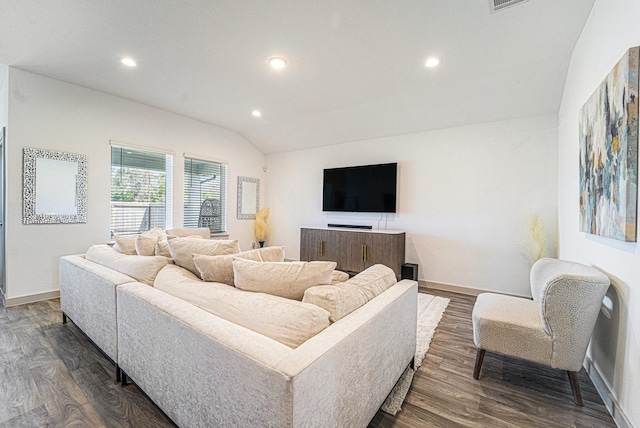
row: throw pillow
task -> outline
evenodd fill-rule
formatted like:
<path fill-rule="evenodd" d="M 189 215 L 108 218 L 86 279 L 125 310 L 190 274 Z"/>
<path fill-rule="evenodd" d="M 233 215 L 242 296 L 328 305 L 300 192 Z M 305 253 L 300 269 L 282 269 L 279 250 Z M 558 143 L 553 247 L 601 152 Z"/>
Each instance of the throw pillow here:
<path fill-rule="evenodd" d="M 263 262 L 284 262 L 285 253 L 284 252 L 284 247 L 266 247 L 228 255 L 210 256 L 195 254 L 193 256 L 194 263 L 200 274 L 201 279 L 208 282 L 216 282 L 234 286 L 234 273 L 232 259 L 236 257 L 248 260 Z"/>
<path fill-rule="evenodd" d="M 138 235 L 135 241 L 135 248 L 137 255 L 146 256 L 151 256 L 155 255 L 155 250 L 156 244 L 160 237 L 154 234 L 153 235 L 141 234 L 143 235 Z"/>
<path fill-rule="evenodd" d="M 347 281 L 349 279 L 349 275 L 345 272 L 334 270 L 332 277 L 331 285 L 335 285 L 339 283 Z"/>
<path fill-rule="evenodd" d="M 158 241 L 155 246 L 155 255 L 171 258 L 168 242 L 167 240 L 162 240 L 164 241 Z"/>
<path fill-rule="evenodd" d="M 233 258 L 233 268 L 236 288 L 247 291 L 261 292 L 291 299 L 301 300 L 306 289 L 318 285 L 331 283 L 332 273 L 336 266 L 335 262 L 314 261 L 310 262 L 259 262 L 237 258 Z"/>
<path fill-rule="evenodd" d="M 239 245 L 237 240 L 218 240 L 202 239 L 180 238 L 169 239 L 168 244 L 171 256 L 174 260 L 175 264 L 184 268 L 199 276 L 199 273 L 193 261 L 193 254 L 214 255 L 220 255 L 237 254 L 239 251 Z"/>
<path fill-rule="evenodd" d="M 123 254 L 132 255 L 138 255 L 136 246 L 137 238 L 142 235 L 149 237 L 156 237 L 156 240 L 165 239 L 166 235 L 163 229 L 157 226 L 141 234 L 127 235 L 118 235 L 114 237 L 116 243 L 113 248 L 117 251 Z M 155 255 L 152 253 L 150 254 L 144 254 L 147 255 Z"/>
<path fill-rule="evenodd" d="M 123 254 L 132 255 L 137 255 L 135 246 L 136 240 L 139 235 L 117 235 L 114 237 L 116 244 L 114 247 L 115 250 Z"/>

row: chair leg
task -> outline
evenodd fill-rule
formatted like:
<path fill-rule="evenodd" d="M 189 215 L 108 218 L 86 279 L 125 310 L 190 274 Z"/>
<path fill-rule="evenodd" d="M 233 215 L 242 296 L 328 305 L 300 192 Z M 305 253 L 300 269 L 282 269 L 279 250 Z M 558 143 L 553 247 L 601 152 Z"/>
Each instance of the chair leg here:
<path fill-rule="evenodd" d="M 575 404 L 579 406 L 583 406 L 583 402 L 581 396 L 578 380 L 578 377 L 577 372 L 573 371 L 567 371 L 567 372 L 571 386 L 574 397 Z"/>
<path fill-rule="evenodd" d="M 474 370 L 473 374 L 473 378 L 477 380 L 479 377 L 485 353 L 485 349 L 479 349 L 478 347 L 477 351 Z"/>

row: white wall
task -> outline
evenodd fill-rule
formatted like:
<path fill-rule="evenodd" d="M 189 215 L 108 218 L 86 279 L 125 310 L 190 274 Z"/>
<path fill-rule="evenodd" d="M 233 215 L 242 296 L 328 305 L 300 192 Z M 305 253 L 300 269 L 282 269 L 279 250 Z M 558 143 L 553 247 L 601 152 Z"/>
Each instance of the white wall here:
<path fill-rule="evenodd" d="M 265 155 L 237 134 L 224 129 L 102 93 L 9 67 L 9 127 L 8 144 L 7 299 L 58 290 L 58 258 L 63 255 L 83 252 L 92 244 L 108 242 L 110 235 L 110 151 L 109 140 L 175 152 L 174 161 L 174 203 L 173 220 L 176 227 L 182 226 L 183 152 L 228 162 L 228 230 L 231 237 L 239 239 L 242 248 L 249 248 L 254 240 L 251 221 L 236 219 L 237 175 L 260 178 L 264 182 Z M 22 150 L 24 146 L 86 154 L 88 158 L 88 196 L 87 223 L 72 225 L 22 225 Z"/>
<path fill-rule="evenodd" d="M 271 207 L 273 235 L 269 242 L 286 246 L 287 257 L 299 257 L 299 226 L 325 226 L 329 223 L 368 224 L 377 227 L 380 215 L 322 213 L 321 202 L 323 168 L 392 162 L 399 162 L 398 212 L 389 216 L 387 228 L 407 231 L 406 262 L 419 263 L 419 278 L 432 282 L 530 296 L 528 281 L 530 263 L 525 247 L 528 239 L 527 216 L 538 214 L 548 228 L 548 239 L 555 242 L 557 209 L 557 122 L 555 116 L 545 116 L 462 127 L 381 139 L 362 141 L 321 148 L 268 155 L 268 179 L 267 203 Z"/>
<path fill-rule="evenodd" d="M 0 64 L 0 128 L 6 127 L 8 119 L 8 68 L 6 65 Z"/>
<path fill-rule="evenodd" d="M 633 426 L 640 426 L 640 409 L 638 402 L 640 395 L 640 249 L 638 244 L 620 242 L 601 238 L 579 232 L 579 158 L 578 111 L 628 49 L 640 45 L 640 27 L 636 21 L 640 13 L 640 2 L 629 0 L 597 0 L 572 55 L 559 116 L 559 233 L 560 257 L 596 266 L 611 276 L 613 286 L 608 292 L 614 303 L 613 318 L 609 319 L 601 315 L 598 321 L 588 356 L 612 393 L 612 402 L 619 405 L 614 411 L 614 417 L 626 417 Z"/>

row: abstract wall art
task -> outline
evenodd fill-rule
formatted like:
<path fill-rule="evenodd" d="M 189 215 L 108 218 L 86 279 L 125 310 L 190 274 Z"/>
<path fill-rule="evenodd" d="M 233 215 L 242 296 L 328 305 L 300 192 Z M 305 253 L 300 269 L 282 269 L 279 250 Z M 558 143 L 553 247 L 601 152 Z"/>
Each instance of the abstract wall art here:
<path fill-rule="evenodd" d="M 640 46 L 629 49 L 582 107 L 579 114 L 580 161 L 580 231 L 627 242 L 636 242 L 638 155 L 638 74 Z"/>

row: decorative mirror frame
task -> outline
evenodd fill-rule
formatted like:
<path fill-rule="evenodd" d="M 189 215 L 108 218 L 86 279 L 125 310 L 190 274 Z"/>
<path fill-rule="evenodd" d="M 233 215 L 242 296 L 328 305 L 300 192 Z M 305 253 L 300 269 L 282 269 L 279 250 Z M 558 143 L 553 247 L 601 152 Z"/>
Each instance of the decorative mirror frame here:
<path fill-rule="evenodd" d="M 242 205 L 243 193 L 243 183 L 256 183 L 256 213 L 259 209 L 260 193 L 260 180 L 257 178 L 238 176 L 237 193 L 237 219 L 255 219 L 255 213 L 244 213 Z"/>
<path fill-rule="evenodd" d="M 35 148 L 23 148 L 23 224 L 53 224 L 76 223 L 86 223 L 87 167 L 87 156 L 83 155 Z M 76 184 L 76 201 L 77 213 L 60 215 L 54 214 L 36 214 L 36 180 L 37 176 L 36 161 L 38 158 L 43 159 L 64 161 L 77 163 L 78 169 Z"/>

